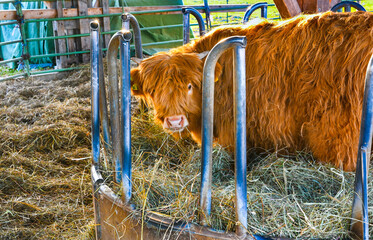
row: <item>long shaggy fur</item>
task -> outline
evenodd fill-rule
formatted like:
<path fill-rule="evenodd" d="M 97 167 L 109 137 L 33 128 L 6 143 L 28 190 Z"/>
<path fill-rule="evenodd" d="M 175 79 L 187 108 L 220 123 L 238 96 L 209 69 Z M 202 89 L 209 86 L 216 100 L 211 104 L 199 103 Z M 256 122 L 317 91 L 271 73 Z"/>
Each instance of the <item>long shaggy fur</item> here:
<path fill-rule="evenodd" d="M 248 42 L 246 50 L 247 102 L 247 131 L 248 147 L 257 147 L 269 149 L 279 149 L 286 148 L 292 151 L 309 149 L 319 161 L 330 163 L 347 171 L 355 170 L 364 88 L 365 73 L 373 47 L 373 14 L 360 12 L 352 13 L 334 13 L 328 12 L 323 14 L 302 16 L 278 23 L 267 21 L 252 26 L 224 27 L 218 28 L 192 43 L 172 50 L 167 53 L 160 53 L 143 61 L 138 68 L 131 70 L 132 83 L 135 87 L 133 94 L 143 96 L 154 104 L 157 118 L 160 122 L 167 116 L 186 114 L 190 123 L 189 130 L 196 141 L 201 143 L 201 88 L 203 61 L 198 58 L 197 54 L 209 50 L 222 39 L 231 36 L 246 36 Z M 232 147 L 234 143 L 232 65 L 232 52 L 228 51 L 219 59 L 216 73 L 218 80 L 215 84 L 214 137 L 217 142 L 224 146 Z M 194 89 L 192 96 L 187 95 L 187 84 L 192 82 Z"/>

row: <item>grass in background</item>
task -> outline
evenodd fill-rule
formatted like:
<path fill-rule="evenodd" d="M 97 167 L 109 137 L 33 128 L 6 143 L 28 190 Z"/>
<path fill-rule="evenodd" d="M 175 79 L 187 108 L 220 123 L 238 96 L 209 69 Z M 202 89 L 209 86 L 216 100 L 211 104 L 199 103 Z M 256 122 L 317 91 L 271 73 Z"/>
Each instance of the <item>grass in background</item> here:
<path fill-rule="evenodd" d="M 218 5 L 229 4 L 253 4 L 261 2 L 266 2 L 269 4 L 268 11 L 268 19 L 280 19 L 280 15 L 277 9 L 272 0 L 267 1 L 253 0 L 246 1 L 244 0 L 209 0 L 210 5 L 220 4 Z M 212 24 L 216 26 L 226 24 L 241 24 L 243 16 L 244 16 L 244 12 L 216 13 L 212 12 Z M 368 11 L 373 11 L 373 0 L 363 0 L 358 2 Z M 184 0 L 184 5 L 203 5 L 203 0 Z M 256 18 L 260 17 L 260 10 L 255 11 L 250 19 Z M 198 22 L 192 16 L 191 21 L 192 24 L 196 24 Z M 198 28 L 193 29 L 194 32 L 198 32 Z M 354 9 L 351 10 L 354 11 Z"/>

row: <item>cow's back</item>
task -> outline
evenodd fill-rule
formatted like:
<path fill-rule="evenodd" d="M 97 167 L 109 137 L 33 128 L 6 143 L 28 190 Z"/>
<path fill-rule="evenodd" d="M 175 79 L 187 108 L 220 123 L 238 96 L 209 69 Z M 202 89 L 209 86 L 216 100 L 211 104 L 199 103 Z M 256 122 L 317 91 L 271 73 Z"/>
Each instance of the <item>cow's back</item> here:
<path fill-rule="evenodd" d="M 217 29 L 201 41 L 189 45 L 199 52 L 208 50 L 221 39 L 235 35 L 247 35 L 248 44 L 246 49 L 247 99 L 247 132 L 249 145 L 254 147 L 273 148 L 281 148 L 286 147 L 294 150 L 311 149 L 316 157 L 324 161 L 344 166 L 347 170 L 354 168 L 358 140 L 365 74 L 369 59 L 372 53 L 373 41 L 373 13 L 329 13 L 315 15 L 303 16 L 277 24 L 265 21 L 255 26 L 231 27 Z M 232 146 L 234 142 L 233 119 L 232 53 L 228 52 L 218 61 L 223 67 L 223 72 L 216 84 L 215 96 L 215 136 L 222 145 Z"/>

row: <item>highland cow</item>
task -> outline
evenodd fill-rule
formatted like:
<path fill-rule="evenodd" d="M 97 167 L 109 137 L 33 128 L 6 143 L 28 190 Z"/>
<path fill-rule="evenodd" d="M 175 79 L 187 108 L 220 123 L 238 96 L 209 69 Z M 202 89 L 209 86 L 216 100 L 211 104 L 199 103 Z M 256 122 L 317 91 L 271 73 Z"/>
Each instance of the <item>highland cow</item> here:
<path fill-rule="evenodd" d="M 358 145 L 366 69 L 373 50 L 373 14 L 360 12 L 352 13 L 335 13 L 329 12 L 315 15 L 301 16 L 282 22 L 264 21 L 256 25 L 220 27 L 212 31 L 203 37 L 189 44 L 153 56 L 145 60 L 136 68 L 131 71 L 132 94 L 142 96 L 154 105 L 156 118 L 166 130 L 173 132 L 190 132 L 196 143 L 201 143 L 202 76 L 204 60 L 203 53 L 209 50 L 222 39 L 232 36 L 247 36 L 246 59 L 247 106 L 247 137 L 248 147 L 258 147 L 268 149 L 310 150 L 318 161 L 332 164 L 347 171 L 355 170 Z M 217 143 L 230 148 L 234 145 L 232 66 L 232 51 L 226 51 L 219 60 L 215 70 L 214 139 Z"/>

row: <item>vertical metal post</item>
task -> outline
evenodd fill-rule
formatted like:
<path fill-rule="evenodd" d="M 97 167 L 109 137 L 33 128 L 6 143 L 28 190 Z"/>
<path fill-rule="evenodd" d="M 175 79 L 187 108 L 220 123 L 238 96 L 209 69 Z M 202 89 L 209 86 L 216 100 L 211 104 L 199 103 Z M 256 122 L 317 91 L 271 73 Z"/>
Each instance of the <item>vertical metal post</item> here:
<path fill-rule="evenodd" d="M 204 35 L 206 32 L 204 23 L 202 15 L 195 9 L 193 8 L 188 8 L 184 7 L 182 8 L 183 18 L 183 43 L 185 44 L 189 42 L 190 40 L 190 14 L 192 14 L 197 20 L 199 27 L 199 31 L 200 37 Z"/>
<path fill-rule="evenodd" d="M 186 14 L 184 9 L 182 9 L 183 15 L 183 44 L 187 44 L 190 40 L 190 16 L 189 12 L 187 13 Z"/>
<path fill-rule="evenodd" d="M 247 227 L 247 194 L 246 167 L 247 163 L 246 150 L 247 146 L 246 141 L 246 81 L 245 48 L 246 44 L 244 45 L 236 45 L 234 48 L 233 63 L 234 67 L 233 76 L 234 108 L 235 130 L 235 183 L 236 195 L 235 193 L 236 215 L 237 221 L 242 225 L 237 225 L 236 233 L 240 236 L 245 235 Z"/>
<path fill-rule="evenodd" d="M 92 153 L 93 163 L 91 171 L 93 179 L 99 179 L 94 177 L 100 167 L 99 161 L 100 157 L 100 139 L 99 132 L 100 128 L 99 113 L 100 102 L 99 101 L 100 93 L 100 88 L 99 79 L 101 74 L 100 61 L 100 52 L 99 39 L 100 37 L 99 24 L 96 20 L 90 23 L 91 47 L 91 85 L 91 111 L 92 119 L 91 117 L 92 139 Z M 98 192 L 99 184 L 103 182 L 102 181 L 93 181 L 93 199 L 95 212 L 96 234 L 96 239 L 101 239 L 100 213 L 99 208 L 99 204 L 97 200 L 98 195 L 97 190 Z"/>
<path fill-rule="evenodd" d="M 368 65 L 365 83 L 363 106 L 361 122 L 359 146 L 357 160 L 354 194 L 354 198 L 352 208 L 352 212 L 351 231 L 357 238 L 366 240 L 369 239 L 369 233 L 368 229 L 369 225 L 368 216 L 368 186 L 367 182 L 372 140 L 373 130 L 373 56 L 372 56 Z"/>
<path fill-rule="evenodd" d="M 25 28 L 24 18 L 23 15 L 21 1 L 18 0 L 13 3 L 13 4 L 16 10 L 17 18 L 18 23 L 21 35 L 22 41 L 22 56 L 27 76 L 28 78 L 30 75 L 30 71 L 29 60 L 30 56 L 29 54 L 27 42 L 26 37 L 27 39 Z"/>
<path fill-rule="evenodd" d="M 240 224 L 237 234 L 242 235 L 247 227 L 247 208 L 246 197 L 247 193 L 246 184 L 246 106 L 246 91 L 244 86 L 246 81 L 245 76 L 245 65 L 244 58 L 246 42 L 246 37 L 229 37 L 219 42 L 210 52 L 206 59 L 203 72 L 203 82 L 202 118 L 202 160 L 201 183 L 201 208 L 203 213 L 202 218 L 202 224 L 207 225 L 209 221 L 209 217 L 211 212 L 211 194 L 212 172 L 213 117 L 214 115 L 214 92 L 215 66 L 220 56 L 229 48 L 236 47 L 234 57 L 238 57 L 235 63 L 234 86 L 237 91 L 235 101 L 235 108 L 241 108 L 235 111 L 236 122 L 238 125 L 235 130 L 238 138 L 236 141 L 236 166 L 236 217 Z"/>
<path fill-rule="evenodd" d="M 92 24 L 98 24 L 97 30 L 99 37 L 99 56 L 98 60 L 99 68 L 99 108 L 101 125 L 103 133 L 104 145 L 105 149 L 106 149 L 110 148 L 112 143 L 111 144 L 109 125 L 107 103 L 106 94 L 106 90 L 104 77 L 103 62 L 103 53 L 102 48 L 103 44 L 102 39 L 100 32 L 100 27 L 98 22 L 96 21 L 95 21 L 90 23 L 91 27 L 91 32 L 92 30 Z M 91 62 L 92 60 L 92 55 L 91 57 Z"/>
<path fill-rule="evenodd" d="M 204 0 L 205 13 L 206 25 L 207 30 L 210 30 L 211 28 L 210 9 L 208 4 L 208 0 Z"/>
<path fill-rule="evenodd" d="M 121 98 L 122 102 L 122 113 L 121 124 L 123 131 L 122 139 L 123 145 L 122 174 L 122 181 L 123 191 L 125 203 L 128 203 L 131 197 L 131 146 L 131 101 L 130 68 L 130 41 L 133 35 L 128 31 L 123 33 L 123 38 L 121 38 L 120 51 L 121 55 L 122 83 L 122 94 Z"/>
<path fill-rule="evenodd" d="M 99 169 L 100 149 L 100 138 L 99 133 L 100 135 L 99 106 L 100 106 L 99 99 L 99 94 L 100 86 L 99 82 L 100 74 L 100 69 L 99 36 L 99 22 L 90 22 L 91 34 L 91 95 L 92 93 L 91 102 L 91 107 L 92 117 L 91 121 L 92 131 L 92 150 L 93 164 Z"/>
<path fill-rule="evenodd" d="M 115 176 L 114 180 L 118 183 L 120 183 L 122 177 L 121 176 L 122 169 L 121 164 L 123 157 L 123 140 L 122 136 L 123 132 L 120 126 L 119 94 L 118 73 L 117 66 L 117 62 L 118 48 L 120 43 L 120 39 L 124 37 L 122 32 L 117 32 L 111 39 L 109 44 L 107 53 L 108 61 L 108 73 L 109 93 L 110 111 L 111 129 L 113 157 L 113 162 L 115 169 Z"/>

